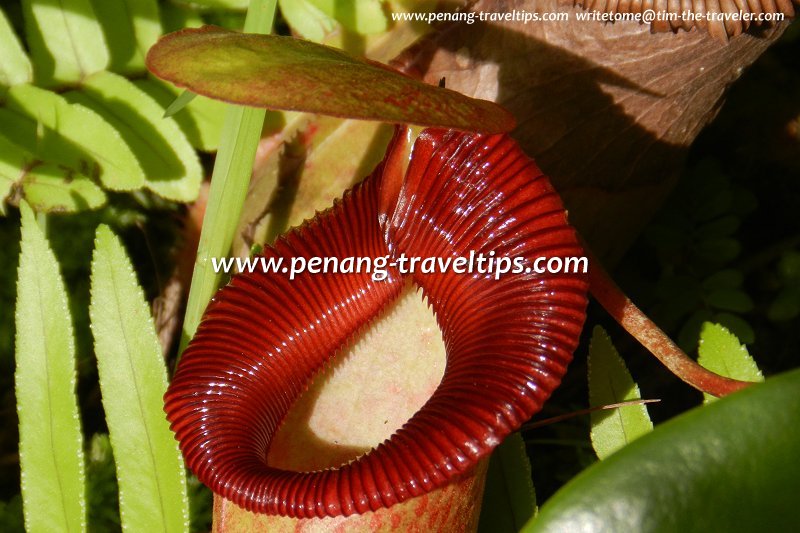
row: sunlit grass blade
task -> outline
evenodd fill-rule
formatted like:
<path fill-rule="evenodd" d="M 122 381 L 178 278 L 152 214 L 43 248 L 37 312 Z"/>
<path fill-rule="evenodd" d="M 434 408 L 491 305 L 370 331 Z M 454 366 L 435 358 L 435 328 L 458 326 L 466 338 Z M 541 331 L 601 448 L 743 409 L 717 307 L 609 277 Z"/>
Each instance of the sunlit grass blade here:
<path fill-rule="evenodd" d="M 162 32 L 157 0 L 102 0 L 93 4 L 98 20 L 102 26 L 104 35 L 109 48 L 110 58 L 109 69 L 122 74 L 140 74 L 145 71 L 144 59 L 147 51 L 156 41 Z"/>
<path fill-rule="evenodd" d="M 536 514 L 536 496 L 531 475 L 531 467 L 522 437 L 519 433 L 513 433 L 493 452 L 490 460 L 478 531 L 482 533 L 516 533 Z"/>
<path fill-rule="evenodd" d="M 594 329 L 589 350 L 589 390 L 590 404 L 594 406 L 612 404 L 641 399 L 640 391 L 604 330 L 599 326 Z M 591 412 L 592 427 L 591 432 L 592 445 L 600 459 L 604 459 L 633 440 L 651 431 L 654 428 L 644 404 L 622 406 L 617 409 L 596 411 Z"/>
<path fill-rule="evenodd" d="M 149 96 L 124 77 L 105 71 L 94 74 L 85 80 L 80 91 L 72 91 L 64 94 L 68 101 L 80 104 L 94 111 L 114 127 L 136 157 L 145 175 L 145 187 L 165 198 L 181 202 L 193 201 L 197 196 L 202 176 L 202 169 L 197 154 L 174 120 L 162 118 L 162 108 Z"/>
<path fill-rule="evenodd" d="M 203 312 L 219 283 L 220 276 L 212 269 L 211 258 L 229 254 L 247 192 L 254 160 L 266 112 L 260 109 L 231 106 L 228 110 L 223 128 L 223 133 L 212 176 L 208 199 L 184 321 L 181 348 L 184 348 L 196 330 Z M 252 0 L 245 24 L 245 32 L 267 32 L 271 30 L 277 0 Z"/>
<path fill-rule="evenodd" d="M 745 381 L 760 382 L 764 381 L 763 375 L 745 346 L 726 328 L 718 324 L 706 323 L 702 326 L 700 337 L 698 363 L 704 367 L 722 376 Z M 718 398 L 704 393 L 704 403 L 708 403 Z"/>
<path fill-rule="evenodd" d="M 33 61 L 35 77 L 37 84 L 48 87 L 77 83 L 86 76 L 106 68 L 109 62 L 109 52 L 103 33 L 90 0 L 22 0 L 23 12 L 25 16 L 27 40 L 30 47 Z"/>
<path fill-rule="evenodd" d="M 120 509 L 124 529 L 131 531 L 185 531 L 188 527 L 188 504 L 183 462 L 163 411 L 162 398 L 167 386 L 166 370 L 150 313 L 130 262 L 120 242 L 107 226 L 98 227 L 91 273 L 91 297 L 90 314 L 103 402 L 117 469 L 120 497 Z"/>
<path fill-rule="evenodd" d="M 0 8 L 0 55 L 2 55 L 2 60 L 0 60 L 0 97 L 4 91 L 2 88 L 32 81 L 32 65 L 20 43 L 4 12 Z"/>
<path fill-rule="evenodd" d="M 193 101 L 197 95 L 188 90 L 184 90 L 166 109 L 164 113 L 164 117 L 170 117 L 177 113 L 186 107 L 189 103 Z"/>
<path fill-rule="evenodd" d="M 27 531 L 54 531 L 77 532 L 85 530 L 85 483 L 81 427 L 75 391 L 76 381 L 74 335 L 64 286 L 56 259 L 29 206 L 23 201 L 20 205 L 22 224 L 21 254 L 18 272 L 16 314 L 16 367 L 15 380 L 20 439 L 19 445 L 22 491 Z"/>

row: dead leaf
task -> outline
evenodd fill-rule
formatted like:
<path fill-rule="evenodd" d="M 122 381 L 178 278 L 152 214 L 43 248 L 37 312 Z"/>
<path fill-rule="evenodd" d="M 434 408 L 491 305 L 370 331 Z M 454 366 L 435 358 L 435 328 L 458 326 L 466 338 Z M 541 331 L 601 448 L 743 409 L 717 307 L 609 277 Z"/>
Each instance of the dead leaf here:
<path fill-rule="evenodd" d="M 581 9 L 556 0 L 480 0 L 471 7 L 472 11 L 503 12 L 526 10 L 542 13 L 560 11 L 570 14 L 569 22 L 519 22 L 455 24 L 434 34 L 404 55 L 403 62 L 423 73 L 426 81 L 433 84 L 445 76 L 448 87 L 471 96 L 496 101 L 511 111 L 519 123 L 513 135 L 551 178 L 569 207 L 572 221 L 604 260 L 618 260 L 670 190 L 693 139 L 718 112 L 726 89 L 782 33 L 787 23 L 757 35 L 744 34 L 723 45 L 705 32 L 651 33 L 648 27 L 634 22 L 613 23 L 577 22 L 575 14 Z"/>

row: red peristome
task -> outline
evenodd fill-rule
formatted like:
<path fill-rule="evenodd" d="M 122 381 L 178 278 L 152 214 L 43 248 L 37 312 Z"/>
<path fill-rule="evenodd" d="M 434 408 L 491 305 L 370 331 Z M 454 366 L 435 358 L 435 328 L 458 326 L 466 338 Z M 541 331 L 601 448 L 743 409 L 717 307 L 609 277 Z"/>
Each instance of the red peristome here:
<path fill-rule="evenodd" d="M 312 275 L 305 273 L 290 281 L 287 274 L 246 273 L 238 275 L 214 296 L 165 396 L 167 414 L 190 469 L 214 491 L 250 511 L 307 518 L 365 513 L 429 492 L 469 469 L 537 411 L 559 384 L 577 344 L 585 316 L 587 277 L 582 274 L 507 274 L 497 280 L 491 275 L 442 273 L 412 275 L 434 309 L 448 353 L 444 379 L 428 402 L 392 437 L 361 458 L 339 468 L 305 473 L 276 470 L 265 463 L 270 443 L 289 408 L 333 354 L 399 294 L 405 280 L 397 270 L 390 268 L 387 280 L 374 282 L 369 273 Z M 385 190 L 398 182 L 383 184 L 384 164 L 331 208 L 285 235 L 263 253 L 268 257 L 383 256 L 387 254 L 447 258 L 477 254 L 526 257 L 583 255 L 574 231 L 568 224 L 562 203 L 545 176 L 506 134 L 492 136 L 428 129 L 416 141 L 411 162 L 399 192 Z"/>

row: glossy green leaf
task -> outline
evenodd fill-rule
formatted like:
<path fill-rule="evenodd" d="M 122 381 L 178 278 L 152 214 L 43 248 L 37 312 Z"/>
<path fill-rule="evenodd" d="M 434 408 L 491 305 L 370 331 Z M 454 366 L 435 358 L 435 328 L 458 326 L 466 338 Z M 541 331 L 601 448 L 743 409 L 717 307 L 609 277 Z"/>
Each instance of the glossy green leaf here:
<path fill-rule="evenodd" d="M 74 212 L 97 208 L 105 204 L 107 199 L 105 193 L 91 179 L 72 170 L 50 164 L 35 165 L 28 171 L 20 182 L 25 200 L 37 211 L 56 212 Z"/>
<path fill-rule="evenodd" d="M 145 185 L 145 176 L 140 164 L 117 130 L 95 112 L 83 106 L 71 104 L 59 94 L 25 84 L 12 87 L 8 93 L 8 110 L 0 109 L 0 132 L 10 140 L 32 153 L 40 160 L 61 164 L 87 175 L 93 176 L 97 173 L 103 185 L 111 190 L 133 190 Z"/>
<path fill-rule="evenodd" d="M 196 199 L 202 177 L 202 168 L 196 153 L 174 120 L 163 117 L 163 109 L 155 101 L 129 81 L 121 76 L 106 71 L 90 76 L 84 81 L 81 91 L 74 91 L 64 95 L 68 100 L 91 109 L 101 116 L 118 131 L 127 145 L 135 155 L 145 174 L 145 186 L 160 196 L 175 201 L 188 202 Z"/>
<path fill-rule="evenodd" d="M 98 227 L 91 270 L 91 295 L 90 314 L 103 403 L 116 463 L 119 485 L 121 514 L 124 528 L 130 531 L 184 531 L 188 529 L 188 508 L 184 470 L 181 456 L 163 411 L 163 395 L 167 386 L 166 370 L 148 306 L 129 260 L 120 242 L 107 226 Z"/>
<path fill-rule="evenodd" d="M 22 0 L 26 24 L 26 32 L 33 60 L 36 84 L 47 87 L 76 84 L 88 75 L 106 68 L 109 63 L 109 52 L 102 30 L 96 16 L 91 0 Z"/>
<path fill-rule="evenodd" d="M 396 72 L 388 67 L 353 57 L 339 50 L 289 37 L 235 33 L 215 27 L 205 27 L 200 29 L 188 29 L 165 36 L 150 50 L 147 60 L 148 68 L 160 77 L 198 93 L 233 103 L 276 109 L 315 112 L 344 117 L 407 123 L 488 132 L 500 132 L 512 130 L 515 124 L 512 115 L 495 103 L 470 98 L 454 91 L 429 85 Z"/>
<path fill-rule="evenodd" d="M 536 514 L 536 497 L 531 475 L 531 467 L 522 436 L 518 433 L 512 433 L 492 454 L 489 465 L 478 529 L 479 533 L 516 533 Z"/>
<path fill-rule="evenodd" d="M 7 87 L 22 83 L 26 83 L 32 81 L 32 65 L 20 43 L 4 12 L 0 9 L 0 52 L 2 55 L 2 60 L 0 60 L 0 87 Z"/>
<path fill-rule="evenodd" d="M 662 425 L 617 453 L 585 470 L 561 489 L 542 507 L 538 516 L 525 527 L 524 532 L 609 531 L 704 533 L 710 531 L 740 532 L 763 531 L 794 531 L 800 519 L 796 496 L 800 493 L 800 463 L 797 459 L 797 444 L 800 440 L 800 370 L 794 370 L 684 414 Z"/>
<path fill-rule="evenodd" d="M 641 399 L 640 391 L 613 345 L 608 335 L 600 326 L 594 328 L 589 351 L 589 396 L 591 406 L 600 406 Z M 611 410 L 592 411 L 591 441 L 594 449 L 600 459 L 604 459 L 631 442 L 652 430 L 653 426 L 645 405 L 627 405 Z"/>
<path fill-rule="evenodd" d="M 302 37 L 308 40 L 319 43 L 330 33 L 337 27 L 336 21 L 331 17 L 322 11 L 309 0 L 278 0 L 279 7 L 284 18 L 294 31 Z"/>
<path fill-rule="evenodd" d="M 225 114 L 226 104 L 203 96 L 198 96 L 171 117 L 177 123 L 192 145 L 196 149 L 204 151 L 215 151 L 218 147 L 220 141 Z M 180 90 L 159 80 L 149 78 L 134 81 L 134 84 L 156 101 L 165 112 L 174 101 Z"/>
<path fill-rule="evenodd" d="M 145 71 L 144 59 L 149 48 L 155 43 L 162 33 L 159 10 L 156 0 L 91 0 L 109 48 L 110 58 L 109 69 L 126 75 L 139 74 Z"/>
<path fill-rule="evenodd" d="M 16 314 L 16 368 L 15 381 L 20 440 L 19 444 L 22 491 L 27 531 L 61 531 L 78 532 L 85 529 L 85 498 L 82 435 L 75 390 L 76 382 L 74 337 L 64 284 L 59 273 L 59 265 L 29 206 L 23 201 L 20 205 L 22 222 L 21 253 L 18 272 Z"/>
<path fill-rule="evenodd" d="M 723 326 L 707 322 L 703 324 L 700 335 L 698 362 L 704 367 L 723 376 L 744 381 L 762 382 L 764 378 L 753 359 L 749 354 L 747 348 L 741 344 L 737 338 Z M 704 393 L 705 403 L 716 400 L 718 398 Z"/>

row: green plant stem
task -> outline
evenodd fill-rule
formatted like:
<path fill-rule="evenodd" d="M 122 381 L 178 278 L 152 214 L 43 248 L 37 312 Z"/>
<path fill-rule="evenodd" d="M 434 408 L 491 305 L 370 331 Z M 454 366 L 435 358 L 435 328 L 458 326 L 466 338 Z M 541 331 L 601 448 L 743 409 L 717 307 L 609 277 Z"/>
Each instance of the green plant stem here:
<path fill-rule="evenodd" d="M 229 253 L 248 189 L 253 164 L 265 116 L 266 110 L 231 105 L 226 114 L 221 140 L 213 170 L 207 206 L 203 222 L 183 326 L 180 351 L 183 351 L 196 330 L 208 302 L 219 285 L 220 276 L 212 268 L 211 258 L 223 256 Z M 244 27 L 246 33 L 271 33 L 277 0 L 251 0 Z"/>

